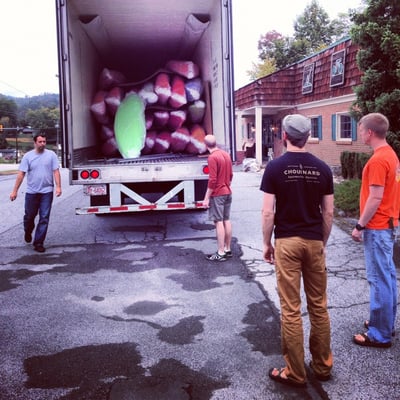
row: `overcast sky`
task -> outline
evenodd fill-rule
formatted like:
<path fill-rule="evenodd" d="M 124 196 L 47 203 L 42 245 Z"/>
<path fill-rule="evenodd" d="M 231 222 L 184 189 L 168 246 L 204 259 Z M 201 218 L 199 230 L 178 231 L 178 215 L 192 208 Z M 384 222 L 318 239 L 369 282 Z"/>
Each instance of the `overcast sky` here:
<path fill-rule="evenodd" d="M 0 7 L 0 47 L 1 51 L 0 68 L 0 93 L 19 97 L 30 96 L 46 93 L 58 93 L 58 70 L 55 7 L 55 0 L 0 0 Z M 311 0 L 279 0 L 271 6 L 272 2 L 264 0 L 233 0 L 233 24 L 235 84 L 236 89 L 250 83 L 246 72 L 252 68 L 252 62 L 258 63 L 257 42 L 261 35 L 273 29 L 285 35 L 293 35 L 293 24 L 298 15 L 302 13 Z M 338 12 L 347 12 L 349 8 L 357 8 L 362 4 L 362 0 L 319 0 L 319 4 L 326 10 L 332 20 L 337 17 Z"/>

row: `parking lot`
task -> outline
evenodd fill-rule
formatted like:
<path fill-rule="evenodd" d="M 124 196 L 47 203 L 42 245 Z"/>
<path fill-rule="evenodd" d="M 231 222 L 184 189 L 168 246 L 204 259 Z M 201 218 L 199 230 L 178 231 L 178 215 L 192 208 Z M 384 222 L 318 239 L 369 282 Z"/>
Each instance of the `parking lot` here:
<path fill-rule="evenodd" d="M 14 182 L 15 175 L 1 175 L 3 213 L 10 216 L 0 228 L 1 274 L 0 398 L 21 400 L 46 399 L 159 399 L 163 400 L 210 399 L 244 400 L 285 399 L 379 400 L 399 398 L 400 376 L 398 365 L 400 346 L 397 334 L 390 349 L 363 348 L 352 344 L 352 335 L 363 330 L 362 323 L 368 316 L 368 285 L 365 275 L 362 245 L 353 242 L 347 232 L 335 224 L 327 249 L 328 283 L 328 302 L 331 319 L 334 366 L 331 380 L 323 383 L 316 380 L 309 369 L 308 336 L 309 323 L 305 303 L 303 309 L 306 357 L 309 382 L 306 390 L 288 388 L 271 381 L 267 376 L 269 368 L 283 365 L 279 341 L 279 306 L 274 268 L 263 261 L 260 213 L 262 193 L 258 190 L 261 174 L 235 171 L 232 216 L 234 235 L 234 259 L 221 265 L 210 264 L 204 260 L 204 253 L 215 249 L 215 232 L 205 212 L 171 212 L 99 217 L 74 215 L 74 208 L 83 202 L 80 187 L 68 187 L 68 171 L 62 170 L 64 194 L 54 202 L 45 254 L 36 254 L 23 240 L 22 219 L 23 189 L 16 202 L 9 202 L 8 195 Z"/>

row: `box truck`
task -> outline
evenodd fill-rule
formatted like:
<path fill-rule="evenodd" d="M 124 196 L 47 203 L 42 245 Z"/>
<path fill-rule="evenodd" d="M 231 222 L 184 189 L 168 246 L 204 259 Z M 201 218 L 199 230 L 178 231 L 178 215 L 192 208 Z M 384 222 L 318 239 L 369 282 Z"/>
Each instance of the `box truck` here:
<path fill-rule="evenodd" d="M 218 145 L 227 150 L 235 161 L 232 28 L 232 13 L 230 0 L 95 0 L 56 0 L 62 144 L 62 165 L 69 169 L 70 185 L 82 185 L 85 196 L 84 204 L 76 209 L 76 214 L 99 214 L 159 210 L 170 210 L 203 208 L 202 202 L 207 186 L 207 153 L 203 141 L 205 133 L 215 135 Z"/>

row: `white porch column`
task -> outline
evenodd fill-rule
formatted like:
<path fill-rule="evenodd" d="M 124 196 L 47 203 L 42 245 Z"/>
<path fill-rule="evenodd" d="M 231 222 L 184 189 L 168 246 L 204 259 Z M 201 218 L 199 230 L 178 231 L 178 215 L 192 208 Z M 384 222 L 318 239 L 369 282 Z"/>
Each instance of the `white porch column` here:
<path fill-rule="evenodd" d="M 242 116 L 243 114 L 242 110 L 238 110 L 235 112 L 236 118 L 236 122 L 235 126 L 236 130 L 235 132 L 236 140 L 236 149 L 233 149 L 236 153 L 241 150 L 242 150 L 242 146 L 244 135 L 244 131 L 243 120 Z"/>
<path fill-rule="evenodd" d="M 255 112 L 255 130 L 256 130 L 255 134 L 256 152 L 256 160 L 261 166 L 262 164 L 262 108 L 260 107 L 256 107 Z"/>

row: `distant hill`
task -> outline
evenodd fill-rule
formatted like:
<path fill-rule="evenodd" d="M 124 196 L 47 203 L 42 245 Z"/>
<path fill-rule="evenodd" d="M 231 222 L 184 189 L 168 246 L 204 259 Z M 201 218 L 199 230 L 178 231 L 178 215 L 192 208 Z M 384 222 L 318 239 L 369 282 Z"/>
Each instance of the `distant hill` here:
<path fill-rule="evenodd" d="M 59 94 L 54 94 L 46 93 L 40 95 L 29 97 L 23 97 L 25 98 L 6 96 L 13 100 L 17 104 L 19 113 L 25 114 L 28 109 L 35 110 L 42 108 L 59 108 Z"/>
<path fill-rule="evenodd" d="M 2 125 L 7 129 L 19 126 L 31 126 L 36 129 L 53 128 L 59 119 L 60 111 L 59 94 L 46 93 L 40 95 L 22 98 L 10 96 L 0 95 L 0 118 L 2 121 Z"/>
<path fill-rule="evenodd" d="M 8 99 L 13 101 L 17 107 L 17 123 L 22 124 L 27 124 L 26 119 L 26 115 L 29 110 L 35 111 L 39 110 L 43 108 L 48 109 L 55 109 L 59 110 L 60 106 L 58 94 L 45 93 L 40 95 L 29 97 L 24 97 L 2 96 Z"/>

